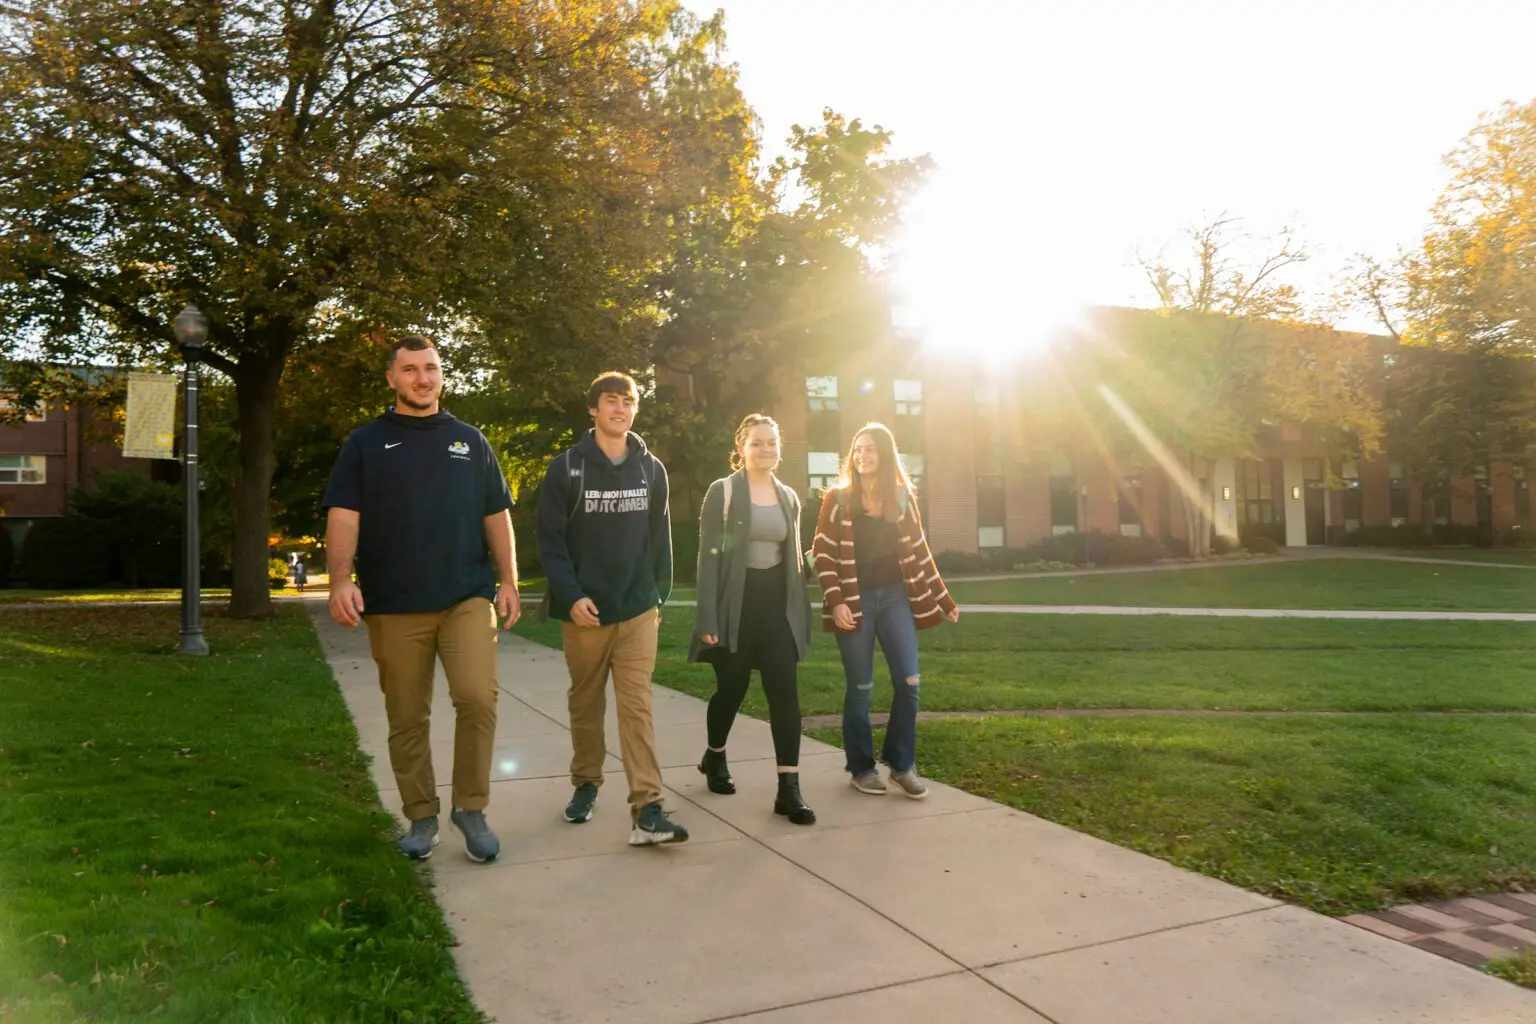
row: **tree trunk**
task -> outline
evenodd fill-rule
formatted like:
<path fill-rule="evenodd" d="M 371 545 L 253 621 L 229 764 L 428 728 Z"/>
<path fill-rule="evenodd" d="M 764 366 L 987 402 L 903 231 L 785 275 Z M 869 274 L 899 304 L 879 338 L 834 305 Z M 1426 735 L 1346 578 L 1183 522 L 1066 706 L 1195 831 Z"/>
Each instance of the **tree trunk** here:
<path fill-rule="evenodd" d="M 1190 553 L 1190 558 L 1201 559 L 1208 557 L 1210 550 L 1210 522 L 1207 512 L 1209 501 L 1195 500 L 1186 489 L 1180 488 L 1180 493 L 1183 503 Z M 1200 490 L 1203 498 L 1209 498 L 1209 481 L 1202 482 L 1203 478 L 1199 475 L 1200 461 L 1192 452 L 1189 456 L 1188 482 L 1193 490 Z"/>
<path fill-rule="evenodd" d="M 239 462 L 235 489 L 230 616 L 236 618 L 265 618 L 273 613 L 268 572 L 269 551 L 269 497 L 275 465 L 274 436 L 276 395 L 284 359 L 269 359 L 259 363 L 253 358 L 243 361 L 235 379 Z"/>

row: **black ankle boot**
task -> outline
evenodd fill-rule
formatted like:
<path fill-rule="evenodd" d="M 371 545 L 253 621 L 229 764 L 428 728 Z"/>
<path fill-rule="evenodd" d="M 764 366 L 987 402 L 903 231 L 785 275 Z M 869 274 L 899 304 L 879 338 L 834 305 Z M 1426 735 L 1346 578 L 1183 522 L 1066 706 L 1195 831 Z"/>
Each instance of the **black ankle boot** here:
<path fill-rule="evenodd" d="M 774 807 L 775 813 L 787 817 L 792 824 L 807 825 L 814 823 L 816 819 L 814 811 L 805 804 L 800 792 L 798 771 L 793 773 L 778 773 L 778 792 Z"/>
<path fill-rule="evenodd" d="M 725 751 L 715 751 L 706 749 L 698 768 L 706 777 L 708 789 L 713 793 L 725 795 L 735 794 L 736 789 L 728 767 Z"/>

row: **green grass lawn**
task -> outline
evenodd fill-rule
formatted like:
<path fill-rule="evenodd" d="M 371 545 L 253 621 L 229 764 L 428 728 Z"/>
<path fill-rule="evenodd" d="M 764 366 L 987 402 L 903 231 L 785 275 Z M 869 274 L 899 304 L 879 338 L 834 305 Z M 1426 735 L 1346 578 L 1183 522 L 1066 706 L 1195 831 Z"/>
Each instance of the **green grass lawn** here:
<path fill-rule="evenodd" d="M 960 603 L 1057 605 L 1066 604 L 1129 606 L 1494 611 L 1536 612 L 1536 573 L 1518 570 L 1351 559 L 1324 560 L 1158 572 L 956 583 L 951 591 Z"/>
<path fill-rule="evenodd" d="M 1536 724 L 1528 719 L 1457 719 L 1392 716 L 1365 718 L 1189 718 L 990 719 L 923 722 L 919 728 L 918 759 L 924 774 L 1079 830 L 1253 890 L 1327 913 L 1343 914 L 1396 903 L 1536 885 Z M 838 744 L 837 730 L 817 730 L 819 737 Z"/>
<path fill-rule="evenodd" d="M 1390 553 L 1406 557 L 1424 557 L 1445 560 L 1511 564 L 1536 567 L 1536 548 L 1520 548 L 1478 549 L 1443 548 L 1431 549 L 1402 549 Z"/>
<path fill-rule="evenodd" d="M 211 657 L 193 660 L 168 654 L 178 636 L 175 607 L 0 611 L 0 1020 L 11 1022 L 153 1019 L 184 1022 L 481 1021 L 453 968 L 448 932 L 424 880 L 392 847 L 393 820 L 380 808 L 353 726 L 302 609 L 286 605 L 272 622 L 237 622 L 205 610 Z"/>
<path fill-rule="evenodd" d="M 1193 619 L 1145 617 L 973 615 L 921 634 L 922 704 L 926 710 L 989 710 L 1031 708 L 1126 708 L 1536 711 L 1536 623 Z M 703 698 L 714 692 L 711 668 L 685 662 L 693 609 L 664 609 L 655 682 Z M 817 632 L 800 673 L 801 703 L 805 715 L 840 713 L 845 683 L 833 636 Z M 559 646 L 558 624 L 523 622 L 516 631 L 551 646 Z M 744 706 L 751 715 L 767 714 L 760 689 L 753 687 Z M 876 707 L 889 678 L 882 667 L 878 673 Z"/>

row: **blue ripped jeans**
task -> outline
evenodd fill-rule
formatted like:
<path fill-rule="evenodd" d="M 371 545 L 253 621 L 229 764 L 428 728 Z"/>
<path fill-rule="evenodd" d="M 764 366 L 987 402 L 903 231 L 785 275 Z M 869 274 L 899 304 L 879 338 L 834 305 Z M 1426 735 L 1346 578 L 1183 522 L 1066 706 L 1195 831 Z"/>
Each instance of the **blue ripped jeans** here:
<path fill-rule="evenodd" d="M 891 709 L 880 760 L 894 772 L 910 771 L 915 767 L 915 732 L 919 693 L 917 633 L 905 585 L 879 588 L 860 594 L 862 614 L 856 631 L 835 633 L 845 673 L 846 686 L 843 716 L 843 736 L 847 771 L 855 777 L 875 768 L 870 712 L 874 673 L 874 651 L 877 639 L 889 668 L 893 689 Z"/>

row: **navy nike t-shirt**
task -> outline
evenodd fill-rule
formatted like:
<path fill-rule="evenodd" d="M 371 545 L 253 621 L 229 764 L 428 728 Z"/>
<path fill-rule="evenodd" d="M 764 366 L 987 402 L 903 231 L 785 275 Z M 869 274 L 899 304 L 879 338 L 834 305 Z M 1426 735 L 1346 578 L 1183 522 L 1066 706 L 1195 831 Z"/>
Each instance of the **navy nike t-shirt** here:
<path fill-rule="evenodd" d="M 497 575 L 484 536 L 484 518 L 513 507 L 513 499 L 489 444 L 479 430 L 444 412 L 424 417 L 403 416 L 392 410 L 352 432 L 342 447 L 323 499 L 324 508 L 350 508 L 361 515 L 355 570 L 367 614 L 437 612 L 474 596 L 494 598 Z"/>

